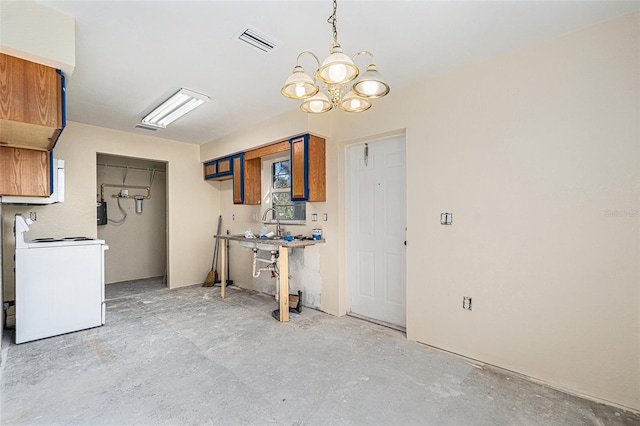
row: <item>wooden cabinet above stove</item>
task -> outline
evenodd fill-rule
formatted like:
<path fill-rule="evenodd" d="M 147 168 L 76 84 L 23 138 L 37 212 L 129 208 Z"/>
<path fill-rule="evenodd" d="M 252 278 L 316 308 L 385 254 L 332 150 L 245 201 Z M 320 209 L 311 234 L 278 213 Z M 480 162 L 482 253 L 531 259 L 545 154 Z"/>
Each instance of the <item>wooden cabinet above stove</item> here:
<path fill-rule="evenodd" d="M 0 145 L 48 151 L 53 148 L 65 125 L 65 107 L 64 78 L 60 71 L 53 68 L 0 53 Z"/>

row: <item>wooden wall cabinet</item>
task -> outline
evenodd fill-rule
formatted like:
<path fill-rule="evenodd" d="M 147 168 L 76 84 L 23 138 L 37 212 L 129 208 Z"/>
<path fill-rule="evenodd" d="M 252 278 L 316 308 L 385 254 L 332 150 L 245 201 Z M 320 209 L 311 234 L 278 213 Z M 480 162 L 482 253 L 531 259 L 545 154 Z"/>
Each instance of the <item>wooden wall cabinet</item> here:
<path fill-rule="evenodd" d="M 230 156 L 206 162 L 204 165 L 204 176 L 205 180 L 224 180 L 233 178 L 233 158 L 234 157 Z"/>
<path fill-rule="evenodd" d="M 233 204 L 260 205 L 262 198 L 261 194 L 262 184 L 262 158 L 273 154 L 289 152 L 291 160 L 292 176 L 291 198 L 295 201 L 326 201 L 326 156 L 325 139 L 316 136 L 307 134 L 292 139 L 274 143 L 241 153 L 230 156 L 212 160 L 204 163 L 204 180 L 222 180 L 233 179 Z"/>
<path fill-rule="evenodd" d="M 65 125 L 65 99 L 64 76 L 56 69 L 8 55 L 0 53 L 0 145 L 19 147 L 49 151 L 53 148 Z"/>
<path fill-rule="evenodd" d="M 46 197 L 50 195 L 50 163 L 49 152 L 37 150 L 25 149 L 10 147 L 0 147 L 0 195 L 23 196 L 33 196 Z"/>
<path fill-rule="evenodd" d="M 284 140 L 244 152 L 244 204 L 251 205 L 260 205 L 262 200 L 261 192 L 262 190 L 262 158 L 274 154 L 288 152 L 290 148 L 288 140 Z"/>
<path fill-rule="evenodd" d="M 261 204 L 261 191 L 262 187 L 261 182 L 261 159 L 259 158 L 247 159 L 245 153 L 244 168 L 244 204 L 251 205 L 257 205 Z"/>
<path fill-rule="evenodd" d="M 204 176 L 205 180 L 221 181 L 226 180 L 233 179 L 233 198 L 234 204 L 244 204 L 244 170 L 245 166 L 244 157 L 244 153 L 240 153 L 234 155 L 213 160 L 204 163 Z"/>
<path fill-rule="evenodd" d="M 290 151 L 292 180 L 291 187 L 291 199 L 294 201 L 307 201 L 311 202 L 326 201 L 326 166 L 325 162 L 326 156 L 325 140 L 316 136 L 308 134 L 290 139 Z"/>

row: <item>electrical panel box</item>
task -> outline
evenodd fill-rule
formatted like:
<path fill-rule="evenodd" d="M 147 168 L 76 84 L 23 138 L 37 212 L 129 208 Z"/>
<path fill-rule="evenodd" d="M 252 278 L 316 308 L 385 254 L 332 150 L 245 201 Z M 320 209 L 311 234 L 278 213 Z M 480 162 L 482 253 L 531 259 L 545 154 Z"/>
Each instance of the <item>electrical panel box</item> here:
<path fill-rule="evenodd" d="M 101 202 L 97 202 L 97 225 L 106 225 L 107 223 L 107 205 L 105 201 L 99 201 Z"/>

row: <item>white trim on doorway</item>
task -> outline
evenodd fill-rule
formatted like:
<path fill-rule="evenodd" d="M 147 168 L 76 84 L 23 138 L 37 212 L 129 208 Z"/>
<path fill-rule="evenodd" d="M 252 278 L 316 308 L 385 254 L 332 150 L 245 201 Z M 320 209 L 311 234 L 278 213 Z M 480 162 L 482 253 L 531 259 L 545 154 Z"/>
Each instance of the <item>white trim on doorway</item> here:
<path fill-rule="evenodd" d="M 348 146 L 346 150 L 345 175 L 346 256 L 347 300 L 347 312 L 386 325 L 402 329 L 406 327 L 406 145 L 404 135 L 397 135 Z"/>

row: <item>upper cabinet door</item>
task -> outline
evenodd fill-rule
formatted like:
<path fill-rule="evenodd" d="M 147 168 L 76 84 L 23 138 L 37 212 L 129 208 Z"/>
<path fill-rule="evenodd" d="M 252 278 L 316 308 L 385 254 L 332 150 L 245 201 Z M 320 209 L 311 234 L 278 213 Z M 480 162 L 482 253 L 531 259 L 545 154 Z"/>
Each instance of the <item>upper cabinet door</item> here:
<path fill-rule="evenodd" d="M 231 176 L 233 172 L 232 158 L 228 156 L 228 158 L 221 159 L 217 161 L 217 176 L 224 176 L 226 175 Z"/>
<path fill-rule="evenodd" d="M 234 204 L 244 204 L 244 154 L 241 153 L 234 156 L 233 159 L 233 200 Z"/>
<path fill-rule="evenodd" d="M 45 197 L 50 195 L 50 154 L 45 151 L 0 146 L 0 195 L 19 196 L 32 196 Z"/>
<path fill-rule="evenodd" d="M 307 201 L 311 202 L 320 201 L 326 201 L 326 167 L 325 160 L 326 156 L 325 147 L 325 140 L 316 136 L 307 134 L 302 136 L 290 139 L 291 173 L 292 173 L 291 198 L 294 201 Z"/>
<path fill-rule="evenodd" d="M 291 139 L 290 144 L 291 173 L 292 177 L 291 188 L 291 199 L 294 201 L 306 201 L 309 196 L 308 173 L 307 160 L 309 135 L 305 135 L 300 137 Z"/>
<path fill-rule="evenodd" d="M 64 126 L 64 78 L 56 69 L 4 54 L 0 54 L 0 142 L 12 146 L 46 150 L 51 150 Z"/>
<path fill-rule="evenodd" d="M 217 173 L 217 161 L 209 161 L 211 162 L 206 162 L 204 165 L 204 178 L 207 179 L 214 177 Z"/>

